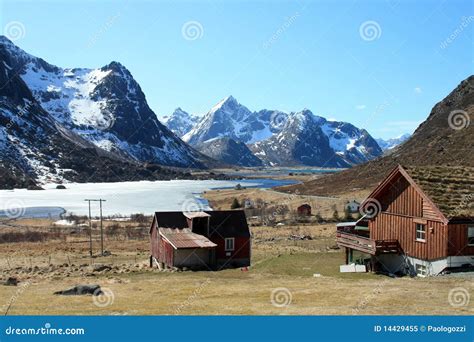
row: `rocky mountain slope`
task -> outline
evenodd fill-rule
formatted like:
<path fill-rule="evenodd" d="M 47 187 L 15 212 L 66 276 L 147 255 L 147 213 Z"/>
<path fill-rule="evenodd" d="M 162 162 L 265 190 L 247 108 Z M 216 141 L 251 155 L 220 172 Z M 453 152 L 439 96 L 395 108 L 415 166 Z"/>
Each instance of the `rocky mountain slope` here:
<path fill-rule="evenodd" d="M 147 179 L 167 179 L 177 177 L 180 173 L 164 169 L 156 165 L 143 166 L 97 147 L 74 132 L 68 129 L 59 123 L 46 111 L 42 107 L 33 95 L 28 87 L 11 64 L 11 57 L 0 48 L 0 117 L 0 188 L 26 187 L 35 188 L 39 182 L 61 182 L 65 180 L 82 182 L 89 181 L 117 181 Z"/>
<path fill-rule="evenodd" d="M 298 113 L 286 113 L 276 110 L 263 110 L 256 112 L 252 112 L 246 107 L 242 105 L 233 97 L 229 96 L 221 101 L 208 112 L 191 130 L 184 135 L 183 139 L 194 146 L 198 146 L 210 140 L 223 137 L 227 137 L 235 141 L 248 144 L 253 153 L 267 165 L 282 166 L 308 165 L 316 166 L 346 167 L 367 161 L 381 155 L 382 151 L 374 139 L 365 131 L 345 122 L 329 121 L 322 117 L 315 116 L 308 109 Z M 311 129 L 299 129 L 304 127 L 306 121 Z M 233 156 L 236 161 L 239 156 Z"/>
<path fill-rule="evenodd" d="M 340 193 L 358 189 L 371 189 L 393 168 L 398 164 L 418 166 L 434 165 L 455 166 L 474 166 L 474 123 L 474 75 L 463 81 L 445 98 L 435 105 L 428 117 L 416 130 L 412 136 L 403 144 L 396 148 L 388 155 L 361 165 L 356 166 L 351 169 L 317 179 L 303 184 L 281 188 L 281 190 L 290 192 L 297 191 L 306 194 L 319 195 Z"/>
<path fill-rule="evenodd" d="M 278 115 L 286 115 L 278 111 L 266 110 L 258 112 L 252 112 L 246 107 L 242 105 L 233 97 L 229 96 L 218 103 L 186 134 L 181 138 L 193 146 L 214 138 L 227 137 L 247 144 L 262 140 L 270 137 L 275 133 L 279 132 L 281 128 L 281 123 L 278 119 Z"/>
<path fill-rule="evenodd" d="M 253 154 L 246 144 L 225 137 L 223 138 L 217 138 L 209 140 L 196 146 L 196 149 L 206 155 L 214 159 L 229 165 L 236 165 L 246 167 L 258 167 L 263 165 L 263 162 Z"/>
<path fill-rule="evenodd" d="M 96 146 L 108 151 L 136 161 L 155 163 L 163 165 L 183 167 L 203 167 L 207 159 L 181 140 L 160 122 L 153 111 L 149 108 L 145 96 L 140 87 L 126 68 L 118 62 L 113 62 L 99 69 L 68 68 L 64 69 L 50 64 L 41 59 L 28 54 L 16 46 L 6 38 L 0 36 L 0 49 L 10 68 L 19 75 L 29 89 L 40 106 L 51 115 L 55 122 L 79 135 Z"/>
<path fill-rule="evenodd" d="M 181 137 L 191 130 L 196 123 L 200 120 L 200 117 L 190 114 L 178 107 L 170 116 L 166 116 L 161 119 L 162 123 L 170 129 L 174 133 L 179 137 Z"/>

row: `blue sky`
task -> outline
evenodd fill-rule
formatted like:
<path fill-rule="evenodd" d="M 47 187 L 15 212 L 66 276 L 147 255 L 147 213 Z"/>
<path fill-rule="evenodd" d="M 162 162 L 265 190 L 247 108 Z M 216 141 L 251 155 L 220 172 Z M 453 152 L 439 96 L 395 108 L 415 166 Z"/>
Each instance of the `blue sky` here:
<path fill-rule="evenodd" d="M 140 84 L 152 109 L 160 116 L 169 114 L 178 106 L 191 113 L 203 114 L 222 98 L 231 94 L 252 111 L 265 108 L 293 111 L 309 108 L 316 114 L 349 122 L 368 129 L 373 136 L 387 138 L 411 131 L 426 118 L 434 104 L 443 98 L 473 71 L 474 53 L 473 44 L 474 10 L 472 1 L 412 1 L 406 0 L 336 1 L 48 1 L 0 1 L 0 29 L 6 30 L 9 24 L 20 22 L 22 32 L 15 43 L 28 52 L 41 57 L 53 64 L 64 67 L 100 67 L 114 60 L 124 64 Z"/>

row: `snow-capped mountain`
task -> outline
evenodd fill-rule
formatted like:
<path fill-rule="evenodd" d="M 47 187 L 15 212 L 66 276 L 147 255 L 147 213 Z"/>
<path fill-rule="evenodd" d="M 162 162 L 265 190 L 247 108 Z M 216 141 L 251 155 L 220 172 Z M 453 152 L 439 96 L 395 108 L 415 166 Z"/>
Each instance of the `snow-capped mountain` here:
<path fill-rule="evenodd" d="M 270 138 L 251 145 L 251 149 L 255 155 L 269 165 L 274 166 L 289 166 L 302 165 L 326 167 L 346 167 L 351 165 L 344 160 L 342 155 L 336 153 L 330 145 L 330 141 L 322 129 L 322 125 L 321 118 L 315 116 L 307 109 L 297 113 L 292 113 L 284 125 L 281 131 Z"/>
<path fill-rule="evenodd" d="M 37 183 L 71 181 L 83 182 L 106 181 L 118 181 L 144 179 L 163 179 L 176 177 L 176 172 L 162 169 L 156 165 L 152 168 L 143 167 L 137 163 L 101 149 L 62 125 L 49 113 L 44 110 L 13 66 L 11 57 L 4 49 L 0 49 L 0 112 L 0 188 L 29 187 L 35 187 Z"/>
<path fill-rule="evenodd" d="M 253 154 L 247 146 L 247 145 L 242 142 L 238 142 L 229 138 L 224 137 L 222 138 L 216 138 L 208 140 L 207 141 L 196 146 L 196 149 L 214 159 L 229 165 L 235 165 L 247 167 L 255 167 L 262 166 L 263 162 Z"/>
<path fill-rule="evenodd" d="M 188 133 L 183 136 L 184 140 L 195 146 L 199 146 L 210 140 L 222 137 L 227 137 L 239 142 L 248 144 L 255 155 L 269 165 L 294 165 L 301 164 L 305 165 L 322 166 L 327 162 L 331 166 L 345 167 L 365 162 L 381 155 L 382 151 L 376 142 L 366 130 L 358 128 L 349 123 L 327 120 L 321 116 L 316 116 L 308 110 L 289 114 L 276 110 L 263 110 L 256 112 L 252 112 L 246 107 L 242 105 L 233 97 L 229 96 L 221 101 L 208 112 Z M 295 128 L 303 121 L 315 129 L 315 132 L 299 131 Z M 329 151 L 325 146 L 326 140 L 329 145 Z M 325 138 L 318 135 L 321 130 Z M 206 153 L 205 149 L 201 149 L 202 153 Z M 326 160 L 330 154 L 331 160 Z M 290 151 L 283 151 L 286 147 Z M 298 155 L 291 156 L 293 152 Z"/>
<path fill-rule="evenodd" d="M 399 145 L 403 143 L 411 137 L 411 134 L 406 133 L 399 136 L 395 138 L 387 139 L 386 140 L 381 138 L 376 139 L 376 140 L 380 147 L 383 151 L 391 150 Z"/>
<path fill-rule="evenodd" d="M 57 123 L 77 134 L 98 147 L 137 161 L 156 163 L 164 165 L 184 167 L 203 167 L 204 157 L 181 140 L 160 122 L 153 111 L 149 108 L 145 96 L 140 87 L 126 68 L 118 62 L 113 62 L 99 69 L 69 68 L 62 68 L 49 64 L 43 60 L 26 53 L 2 35 L 0 39 L 0 49 L 9 59 L 9 66 L 18 73 L 42 108 L 52 116 Z"/>
<path fill-rule="evenodd" d="M 174 133 L 178 136 L 181 137 L 190 131 L 193 127 L 201 118 L 197 116 L 192 115 L 178 107 L 170 116 L 166 116 L 161 119 L 162 123 L 170 129 Z"/>
<path fill-rule="evenodd" d="M 360 129 L 351 124 L 346 122 L 332 121 L 327 120 L 321 117 L 317 117 L 323 131 L 328 138 L 331 148 L 350 165 L 353 165 L 363 163 L 382 155 L 383 153 L 376 141 L 370 135 L 365 129 Z"/>
<path fill-rule="evenodd" d="M 280 114 L 283 118 L 285 114 L 278 111 L 265 110 L 260 112 L 252 112 L 246 107 L 242 105 L 233 97 L 229 96 L 218 103 L 186 134 L 181 138 L 185 141 L 194 146 L 214 138 L 227 137 L 245 143 L 253 143 L 270 137 L 281 129 L 281 122 L 278 117 Z"/>

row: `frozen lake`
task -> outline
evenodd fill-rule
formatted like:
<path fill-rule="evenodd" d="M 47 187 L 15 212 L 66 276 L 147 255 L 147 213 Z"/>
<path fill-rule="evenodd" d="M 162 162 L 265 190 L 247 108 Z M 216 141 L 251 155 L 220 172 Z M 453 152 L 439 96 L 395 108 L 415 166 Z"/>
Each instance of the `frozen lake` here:
<path fill-rule="evenodd" d="M 67 189 L 56 189 L 54 185 L 44 186 L 45 190 L 38 190 L 34 191 L 25 189 L 5 190 L 0 190 L 0 216 L 32 216 L 36 217 L 43 216 L 50 210 L 54 213 L 58 213 L 58 208 L 64 208 L 67 212 L 82 215 L 88 215 L 88 204 L 83 200 L 101 198 L 107 200 L 103 205 L 103 212 L 104 216 L 118 215 L 125 216 L 135 213 L 151 214 L 156 211 L 170 210 L 189 211 L 209 209 L 208 204 L 200 195 L 205 191 L 220 188 L 231 188 L 239 183 L 244 187 L 252 187 L 267 188 L 275 186 L 295 183 L 291 181 L 279 181 L 267 179 L 253 179 L 251 180 L 219 181 L 209 180 L 187 180 L 124 182 L 118 183 L 74 183 L 65 185 Z M 92 202 L 92 216 L 99 215 L 99 204 Z M 31 208 L 26 210 L 19 208 Z"/>

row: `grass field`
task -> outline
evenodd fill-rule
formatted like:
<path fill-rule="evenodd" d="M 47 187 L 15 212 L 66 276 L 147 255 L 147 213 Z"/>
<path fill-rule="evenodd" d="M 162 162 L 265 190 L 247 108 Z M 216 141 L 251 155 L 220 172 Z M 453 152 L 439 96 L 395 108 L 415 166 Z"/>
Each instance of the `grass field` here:
<path fill-rule="evenodd" d="M 367 314 L 474 314 L 472 303 L 459 307 L 450 305 L 448 298 L 451 290 L 460 287 L 472 292 L 473 280 L 471 276 L 423 278 L 393 278 L 372 274 L 339 274 L 339 266 L 344 260 L 343 251 L 334 248 L 334 227 L 330 225 L 273 228 L 267 227 L 252 227 L 253 243 L 252 266 L 248 271 L 232 269 L 215 272 L 171 272 L 148 268 L 148 240 L 106 240 L 106 248 L 112 252 L 112 256 L 90 259 L 88 255 L 88 242 L 77 238 L 68 237 L 65 241 L 54 241 L 39 243 L 18 243 L 0 244 L 0 267 L 2 279 L 13 276 L 21 281 L 18 286 L 0 286 L 0 308 L 9 315 L 54 315 L 73 314 L 112 315 L 189 314 L 193 315 L 242 314 L 260 315 L 265 314 L 287 315 L 336 314 L 348 315 Z M 87 296 L 57 296 L 53 292 L 66 289 L 77 284 L 100 284 L 105 291 L 105 295 L 97 297 Z M 297 229 L 300 234 L 309 234 L 314 239 L 305 241 L 292 241 L 287 238 Z M 112 269 L 98 272 L 92 270 L 91 263 L 109 265 Z M 98 244 L 95 240 L 94 248 L 97 252 Z"/>

